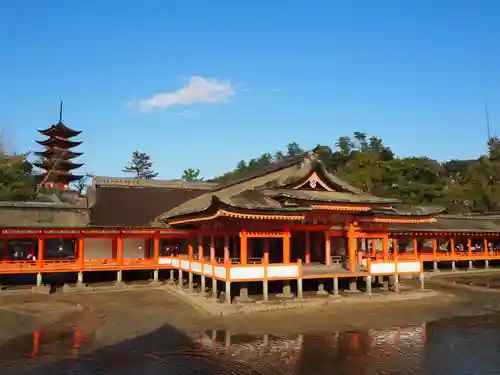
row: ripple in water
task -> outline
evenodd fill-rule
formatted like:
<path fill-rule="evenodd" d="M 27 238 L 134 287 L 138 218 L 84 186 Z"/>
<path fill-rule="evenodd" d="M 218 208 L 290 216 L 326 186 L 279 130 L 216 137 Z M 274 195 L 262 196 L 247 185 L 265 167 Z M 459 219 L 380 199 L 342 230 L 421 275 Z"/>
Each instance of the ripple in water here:
<path fill-rule="evenodd" d="M 238 335 L 225 331 L 207 331 L 195 341 L 176 329 L 168 326 L 146 335 L 104 348 L 99 348 L 93 332 L 86 332 L 78 328 L 42 330 L 7 342 L 0 349 L 0 363 L 2 374 L 41 375 L 74 374 L 89 375 L 105 374 L 109 375 L 190 374 L 242 374 L 351 375 L 377 375 L 382 374 L 431 375 L 500 374 L 500 314 L 492 314 L 487 316 L 449 319 L 423 325 L 381 330 L 371 330 L 287 336 L 273 335 Z"/>

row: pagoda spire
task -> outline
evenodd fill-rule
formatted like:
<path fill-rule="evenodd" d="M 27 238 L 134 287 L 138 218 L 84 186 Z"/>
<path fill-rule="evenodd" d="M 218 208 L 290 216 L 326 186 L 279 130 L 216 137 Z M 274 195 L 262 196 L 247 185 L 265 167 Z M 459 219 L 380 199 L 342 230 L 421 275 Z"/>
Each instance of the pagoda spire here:
<path fill-rule="evenodd" d="M 48 138 L 42 141 L 37 141 L 37 143 L 44 147 L 43 151 L 34 153 L 40 158 L 32 164 L 43 170 L 43 183 L 46 187 L 64 189 L 68 189 L 70 183 L 81 179 L 83 175 L 73 175 L 72 170 L 80 168 L 83 164 L 72 162 L 73 159 L 83 154 L 70 150 L 83 142 L 73 140 L 71 139 L 82 133 L 68 127 L 62 122 L 63 108 L 63 102 L 60 101 L 59 122 L 44 130 L 39 130 L 39 133 Z"/>

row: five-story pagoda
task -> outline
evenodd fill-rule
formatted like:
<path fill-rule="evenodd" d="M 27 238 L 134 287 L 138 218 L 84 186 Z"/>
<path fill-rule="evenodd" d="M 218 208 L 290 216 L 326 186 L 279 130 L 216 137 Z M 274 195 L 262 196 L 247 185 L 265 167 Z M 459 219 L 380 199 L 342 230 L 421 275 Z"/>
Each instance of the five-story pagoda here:
<path fill-rule="evenodd" d="M 81 179 L 83 175 L 73 175 L 72 170 L 79 168 L 84 164 L 75 163 L 71 160 L 83 154 L 80 152 L 75 152 L 70 150 L 83 142 L 71 140 L 75 137 L 79 135 L 82 131 L 76 131 L 66 126 L 62 121 L 62 103 L 61 101 L 59 122 L 44 130 L 39 130 L 40 133 L 48 139 L 36 142 L 45 147 L 44 151 L 35 153 L 40 159 L 32 164 L 43 170 L 43 178 L 42 182 L 45 187 L 61 189 L 68 189 L 70 183 Z"/>

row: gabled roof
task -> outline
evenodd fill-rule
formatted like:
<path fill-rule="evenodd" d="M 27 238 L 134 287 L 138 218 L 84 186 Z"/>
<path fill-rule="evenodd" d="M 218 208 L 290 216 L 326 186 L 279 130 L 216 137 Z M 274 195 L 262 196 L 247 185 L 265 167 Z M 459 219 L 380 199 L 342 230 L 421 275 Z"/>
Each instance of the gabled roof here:
<path fill-rule="evenodd" d="M 220 205 L 251 210 L 259 210 L 287 212 L 296 212 L 301 210 L 305 212 L 312 210 L 309 204 L 291 207 L 286 206 L 280 202 L 279 198 L 288 197 L 300 200 L 330 203 L 334 202 L 343 203 L 361 203 L 377 205 L 387 205 L 397 202 L 397 200 L 379 198 L 366 194 L 331 174 L 325 168 L 324 164 L 318 157 L 319 147 L 313 151 L 289 158 L 265 168 L 247 177 L 225 184 L 218 186 L 209 192 L 186 202 L 164 213 L 157 218 L 157 222 L 165 223 L 174 218 L 180 216 L 197 214 L 213 209 L 216 205 Z M 310 190 L 298 189 L 315 173 L 323 182 L 328 190 Z"/>
<path fill-rule="evenodd" d="M 90 225 L 95 226 L 126 227 L 139 227 L 149 226 L 158 215 L 182 203 L 211 190 L 216 184 L 200 182 L 190 182 L 170 180 L 147 180 L 128 178 L 120 178 L 100 177 L 96 176 L 93 180 L 91 190 L 89 194 L 91 202 Z"/>

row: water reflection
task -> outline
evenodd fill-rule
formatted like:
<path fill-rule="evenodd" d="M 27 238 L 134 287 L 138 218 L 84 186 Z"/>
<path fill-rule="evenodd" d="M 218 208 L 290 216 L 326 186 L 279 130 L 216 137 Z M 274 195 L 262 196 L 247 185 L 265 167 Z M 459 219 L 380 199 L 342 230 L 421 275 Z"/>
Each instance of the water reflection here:
<path fill-rule="evenodd" d="M 101 349 L 94 333 L 77 328 L 44 330 L 9 341 L 0 348 L 0 364 L 3 374 L 23 374 L 51 375 L 60 373 L 136 375 L 139 371 L 142 375 L 163 373 L 174 374 L 282 374 L 311 375 L 334 374 L 339 375 L 402 374 L 435 375 L 500 374 L 500 313 L 485 316 L 450 319 L 422 325 L 382 330 L 348 331 L 323 334 L 277 335 L 244 335 L 214 330 L 207 331 L 194 340 L 172 327 L 167 326 L 149 334 Z"/>

